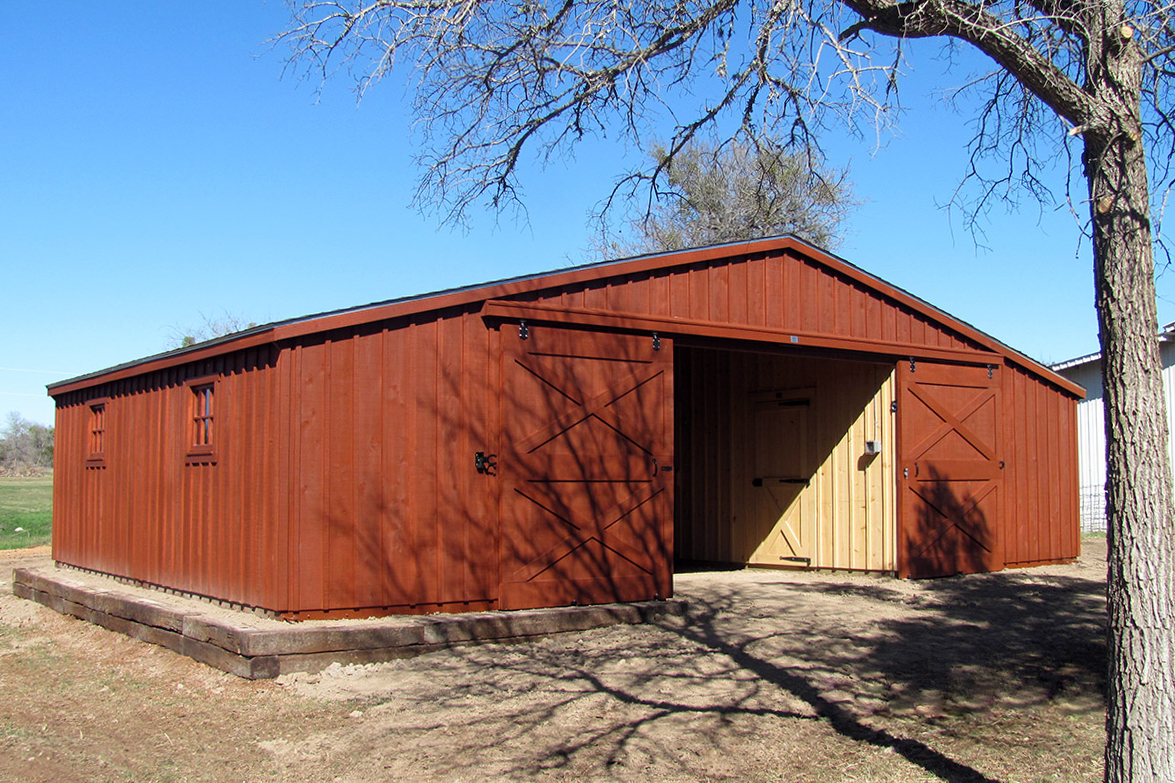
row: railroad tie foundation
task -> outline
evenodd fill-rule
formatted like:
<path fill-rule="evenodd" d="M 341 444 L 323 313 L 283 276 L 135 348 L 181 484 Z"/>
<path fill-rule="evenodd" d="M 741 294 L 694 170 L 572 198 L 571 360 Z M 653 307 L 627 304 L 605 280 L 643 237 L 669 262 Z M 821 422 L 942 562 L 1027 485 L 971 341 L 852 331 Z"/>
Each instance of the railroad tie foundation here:
<path fill-rule="evenodd" d="M 451 647 L 498 642 L 517 642 L 551 635 L 616 625 L 647 622 L 660 617 L 685 613 L 686 602 L 676 600 L 515 611 L 436 615 L 401 615 L 365 620 L 283 622 L 246 612 L 222 609 L 196 599 L 121 584 L 100 575 L 47 568 L 21 569 L 13 571 L 13 594 L 99 626 L 167 648 L 198 661 L 246 679 L 270 679 L 286 673 L 320 671 L 332 663 L 357 664 L 387 661 Z"/>

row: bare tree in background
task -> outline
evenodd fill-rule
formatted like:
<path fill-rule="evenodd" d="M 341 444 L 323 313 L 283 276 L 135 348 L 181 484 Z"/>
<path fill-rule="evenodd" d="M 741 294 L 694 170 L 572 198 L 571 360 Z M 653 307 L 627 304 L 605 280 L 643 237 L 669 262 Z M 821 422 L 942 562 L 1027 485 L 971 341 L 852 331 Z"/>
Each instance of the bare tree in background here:
<path fill-rule="evenodd" d="M 846 171 L 816 167 L 805 157 L 794 154 L 768 139 L 734 140 L 721 144 L 696 139 L 670 159 L 666 145 L 656 144 L 649 151 L 652 167 L 663 166 L 663 175 L 646 208 L 634 210 L 619 232 L 608 230 L 607 214 L 602 218 L 603 236 L 595 251 L 602 259 L 676 250 L 791 233 L 825 249 L 835 248 L 840 242 L 839 226 L 852 204 Z"/>
<path fill-rule="evenodd" d="M 196 344 L 256 327 L 256 322 L 246 321 L 244 317 L 226 311 L 219 316 L 213 317 L 201 314 L 202 323 L 196 326 L 182 327 L 173 327 L 168 349 L 173 350 L 189 347 Z"/>
<path fill-rule="evenodd" d="M 678 121 L 663 164 L 628 175 L 619 188 L 660 183 L 670 162 L 701 132 L 777 136 L 798 152 L 819 158 L 819 131 L 828 126 L 883 129 L 895 123 L 905 52 L 916 39 L 938 39 L 946 48 L 965 46 L 982 52 L 992 69 L 976 75 L 970 87 L 980 95 L 966 177 L 973 187 L 972 214 L 1024 190 L 1043 197 L 1042 169 L 1078 147 L 1086 184 L 1105 384 L 1110 532 L 1108 604 L 1109 661 L 1107 781 L 1175 781 L 1175 524 L 1158 351 L 1150 183 L 1168 188 L 1175 133 L 1171 88 L 1175 71 L 1175 0 L 630 0 L 514 0 L 369 0 L 365 2 L 294 2 L 290 28 L 278 38 L 288 44 L 294 65 L 327 77 L 342 68 L 355 78 L 360 93 L 394 71 L 409 79 L 424 140 L 419 196 L 450 220 L 460 220 L 469 206 L 483 200 L 500 209 L 515 200 L 519 163 L 529 154 L 543 160 L 590 134 L 624 135 L 640 144 L 656 135 L 652 117 L 671 116 Z"/>
<path fill-rule="evenodd" d="M 54 428 L 29 421 L 15 411 L 9 413 L 3 426 L 0 426 L 0 470 L 18 473 L 33 468 L 51 468 L 53 464 Z"/>

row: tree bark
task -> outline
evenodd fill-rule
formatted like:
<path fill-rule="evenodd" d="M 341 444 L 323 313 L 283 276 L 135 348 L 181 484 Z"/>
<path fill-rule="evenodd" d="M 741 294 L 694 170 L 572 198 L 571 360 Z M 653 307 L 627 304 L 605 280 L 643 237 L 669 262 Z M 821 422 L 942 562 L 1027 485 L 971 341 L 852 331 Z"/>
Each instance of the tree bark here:
<path fill-rule="evenodd" d="M 1127 53 L 1119 59 L 1108 55 L 1105 69 L 1090 75 L 1100 81 L 1095 94 L 1116 97 L 1125 110 L 1107 133 L 1086 133 L 1084 163 L 1089 186 L 1094 242 L 1096 305 L 1099 319 L 1107 442 L 1107 510 L 1109 519 L 1108 604 L 1108 700 L 1105 780 L 1112 783 L 1175 782 L 1175 518 L 1172 514 L 1172 481 L 1167 450 L 1168 435 L 1157 333 L 1156 296 L 1145 155 L 1140 136 L 1138 59 Z"/>

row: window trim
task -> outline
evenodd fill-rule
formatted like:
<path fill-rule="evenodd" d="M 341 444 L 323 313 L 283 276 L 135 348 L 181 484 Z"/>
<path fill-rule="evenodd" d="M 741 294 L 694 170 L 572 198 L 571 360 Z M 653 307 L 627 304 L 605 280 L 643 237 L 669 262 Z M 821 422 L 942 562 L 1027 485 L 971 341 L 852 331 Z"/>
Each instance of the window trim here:
<path fill-rule="evenodd" d="M 106 449 L 109 429 L 108 422 L 111 401 L 109 397 L 100 397 L 87 400 L 85 404 L 88 410 L 86 434 L 87 442 L 85 467 L 106 467 Z M 94 448 L 98 439 L 101 443 L 100 451 Z"/>
<path fill-rule="evenodd" d="M 222 418 L 218 421 L 217 401 L 220 397 L 220 376 L 203 376 L 185 381 L 184 424 L 183 430 L 185 441 L 185 465 L 213 465 L 217 463 L 218 453 L 219 430 L 223 422 Z M 202 416 L 199 411 L 200 391 L 206 388 L 211 390 L 210 410 L 206 417 Z M 199 421 L 206 418 L 208 423 L 207 442 L 201 443 Z"/>

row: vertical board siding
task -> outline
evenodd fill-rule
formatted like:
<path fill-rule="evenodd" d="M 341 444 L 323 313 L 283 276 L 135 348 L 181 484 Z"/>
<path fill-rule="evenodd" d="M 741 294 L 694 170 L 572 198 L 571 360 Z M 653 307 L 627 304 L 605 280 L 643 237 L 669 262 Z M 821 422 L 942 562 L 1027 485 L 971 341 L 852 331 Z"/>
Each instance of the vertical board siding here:
<path fill-rule="evenodd" d="M 490 408 L 496 401 L 493 333 L 474 311 L 447 313 L 438 318 L 335 333 L 321 343 L 292 347 L 298 358 L 292 381 L 291 429 L 296 432 L 298 503 L 290 512 L 297 534 L 288 567 L 297 577 L 291 603 L 273 609 L 306 617 L 328 612 L 455 611 L 492 606 L 497 599 L 496 546 L 497 524 L 496 481 L 474 471 L 474 451 L 494 452 Z"/>
<path fill-rule="evenodd" d="M 385 332 L 378 330 L 354 341 L 354 363 L 355 371 L 351 393 L 354 400 L 363 399 L 370 395 L 375 398 L 371 404 L 356 406 L 354 414 L 354 455 L 352 460 L 354 474 L 353 507 L 359 515 L 359 524 L 354 540 L 355 571 L 352 600 L 355 606 L 375 606 L 383 594 L 381 587 L 385 558 L 381 536 L 384 526 L 381 522 L 386 504 L 383 478 L 385 471 L 383 443 L 385 409 L 382 403 L 382 390 L 386 381 L 383 347 Z"/>
<path fill-rule="evenodd" d="M 646 272 L 609 281 L 580 284 L 514 298 L 542 303 L 645 315 L 668 315 L 679 318 L 751 326 L 756 325 L 845 338 L 859 338 L 967 350 L 979 347 L 972 342 L 894 301 L 810 260 L 784 253 L 695 264 L 650 277 Z M 663 287 L 652 282 L 667 276 L 668 282 Z"/>
<path fill-rule="evenodd" d="M 253 605 L 266 605 L 280 598 L 264 577 L 270 570 L 269 554 L 257 532 L 272 526 L 277 456 L 269 444 L 277 431 L 278 417 L 275 408 L 255 402 L 266 395 L 274 373 L 274 351 L 253 349 L 180 369 L 165 370 L 64 395 L 58 399 L 58 453 L 55 469 L 54 556 L 57 561 L 140 581 Z M 193 404 L 188 379 L 217 377 L 214 414 L 216 464 L 188 464 Z M 87 466 L 91 400 L 106 398 L 105 464 Z"/>
<path fill-rule="evenodd" d="M 754 400 L 772 392 L 783 392 L 787 398 L 806 399 L 812 448 L 809 484 L 795 496 L 793 521 L 805 527 L 811 568 L 895 571 L 896 515 L 894 493 L 894 419 L 890 406 L 894 398 L 893 365 L 679 347 L 675 356 L 677 381 L 678 484 L 676 557 L 689 561 L 749 563 L 763 565 L 796 565 L 781 558 L 793 555 L 773 518 L 768 526 L 756 518 L 755 496 L 769 490 L 752 487 L 755 440 Z M 864 456 L 864 443 L 870 439 L 882 442 L 882 453 L 871 459 Z M 797 449 L 796 443 L 784 442 L 777 445 L 784 452 Z"/>
<path fill-rule="evenodd" d="M 1016 368 L 1005 367 L 1004 394 L 1012 400 L 1005 411 L 1004 452 L 1005 467 L 1002 535 L 1005 561 L 1008 567 L 1064 561 L 1079 555 L 1078 523 L 1079 509 L 1078 486 L 1073 456 L 1077 451 L 1076 401 L 1059 394 L 1038 379 Z"/>
<path fill-rule="evenodd" d="M 478 554 L 466 551 L 465 534 L 469 521 L 462 512 L 462 498 L 468 487 L 465 480 L 474 472 L 470 467 L 473 451 L 467 450 L 469 439 L 466 429 L 468 423 L 463 414 L 464 371 L 465 349 L 460 318 L 447 318 L 438 323 L 436 353 L 439 359 L 437 369 L 437 384 L 433 403 L 436 407 L 437 425 L 436 441 L 438 445 L 436 466 L 438 523 L 438 602 L 447 604 L 462 601 L 466 595 L 466 562 Z M 459 455 L 464 452 L 470 456 L 462 464 Z"/>

